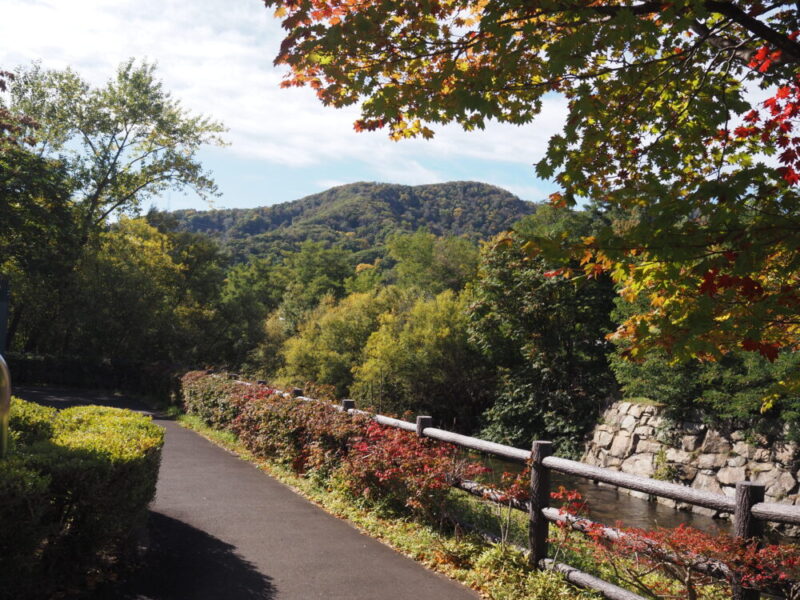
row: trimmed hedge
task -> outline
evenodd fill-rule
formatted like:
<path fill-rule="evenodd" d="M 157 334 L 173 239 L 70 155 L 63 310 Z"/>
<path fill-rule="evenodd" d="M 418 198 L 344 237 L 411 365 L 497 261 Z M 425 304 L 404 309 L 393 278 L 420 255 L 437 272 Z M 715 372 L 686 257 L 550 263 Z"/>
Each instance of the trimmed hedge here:
<path fill-rule="evenodd" d="M 52 598 L 67 591 L 84 588 L 110 568 L 124 561 L 135 547 L 137 533 L 145 522 L 148 504 L 154 498 L 164 431 L 145 416 L 126 410 L 94 406 L 80 406 L 59 411 L 14 398 L 12 402 L 10 426 L 12 443 L 8 458 L 0 461 L 0 598 Z"/>

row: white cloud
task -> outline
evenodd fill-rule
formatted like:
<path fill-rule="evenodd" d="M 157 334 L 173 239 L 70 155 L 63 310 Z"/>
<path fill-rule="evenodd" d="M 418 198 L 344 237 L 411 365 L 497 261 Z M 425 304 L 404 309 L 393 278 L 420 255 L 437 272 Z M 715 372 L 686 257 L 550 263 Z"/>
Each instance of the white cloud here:
<path fill-rule="evenodd" d="M 316 185 L 322 190 L 340 186 L 345 185 L 350 182 L 342 180 L 330 179 L 323 179 L 315 182 Z"/>
<path fill-rule="evenodd" d="M 5 0 L 0 30 L 4 50 L 0 50 L 0 67 L 7 68 L 39 59 L 47 67 L 63 68 L 68 65 L 97 85 L 109 77 L 118 63 L 132 56 L 158 62 L 164 84 L 188 108 L 220 120 L 229 128 L 230 155 L 293 167 L 312 167 L 336 161 L 355 161 L 390 181 L 413 184 L 453 179 L 433 163 L 473 159 L 526 167 L 542 156 L 548 137 L 562 126 L 565 104 L 556 98 L 545 103 L 542 117 L 528 127 L 490 124 L 485 131 L 466 133 L 456 126 L 441 127 L 433 141 L 416 140 L 398 143 L 390 142 L 383 133 L 357 134 L 351 129 L 358 109 L 333 110 L 322 106 L 309 89 L 280 89 L 281 72 L 271 65 L 284 32 L 259 0 L 196 0 L 190 3 L 173 0 Z"/>
<path fill-rule="evenodd" d="M 536 202 L 541 202 L 547 199 L 551 191 L 549 191 L 543 186 L 510 184 L 501 182 L 498 182 L 494 184 L 516 195 L 521 199 Z"/>

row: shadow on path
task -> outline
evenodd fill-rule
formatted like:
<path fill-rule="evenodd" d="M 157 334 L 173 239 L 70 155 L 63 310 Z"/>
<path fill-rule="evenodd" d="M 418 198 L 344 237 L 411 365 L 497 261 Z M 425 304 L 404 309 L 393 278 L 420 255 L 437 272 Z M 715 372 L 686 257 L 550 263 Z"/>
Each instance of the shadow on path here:
<path fill-rule="evenodd" d="M 238 555 L 233 546 L 180 521 L 152 511 L 149 516 L 149 546 L 142 567 L 125 582 L 98 590 L 85 600 L 270 600 L 275 598 L 275 591 L 270 577 L 263 575 L 249 562 Z"/>

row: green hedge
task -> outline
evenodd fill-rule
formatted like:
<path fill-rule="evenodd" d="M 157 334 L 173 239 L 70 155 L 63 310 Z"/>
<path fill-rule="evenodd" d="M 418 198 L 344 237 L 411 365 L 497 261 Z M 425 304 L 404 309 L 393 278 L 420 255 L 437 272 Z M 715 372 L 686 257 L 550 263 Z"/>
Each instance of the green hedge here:
<path fill-rule="evenodd" d="M 8 458 L 0 462 L 0 598 L 51 598 L 70 590 L 83 588 L 122 560 L 135 547 L 136 537 L 146 518 L 148 505 L 154 496 L 164 432 L 145 416 L 126 410 L 94 406 L 75 407 L 60 411 L 13 398 L 10 425 L 12 443 Z"/>

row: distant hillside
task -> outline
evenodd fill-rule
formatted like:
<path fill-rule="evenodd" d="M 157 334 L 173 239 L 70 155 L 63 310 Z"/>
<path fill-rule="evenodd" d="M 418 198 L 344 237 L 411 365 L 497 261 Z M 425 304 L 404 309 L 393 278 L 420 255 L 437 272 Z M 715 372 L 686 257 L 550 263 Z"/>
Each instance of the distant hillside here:
<path fill-rule="evenodd" d="M 436 235 L 465 235 L 474 239 L 486 239 L 507 228 L 518 219 L 535 211 L 535 206 L 498 187 L 476 182 L 452 182 L 440 184 L 413 186 L 373 183 L 356 183 L 341 186 L 291 202 L 251 209 L 231 209 L 204 211 L 184 210 L 173 212 L 182 230 L 206 233 L 218 238 L 240 259 L 252 254 L 261 255 L 277 251 L 294 249 L 305 240 L 326 241 L 366 253 L 383 244 L 388 236 L 397 231 L 415 231 L 423 226 Z"/>

